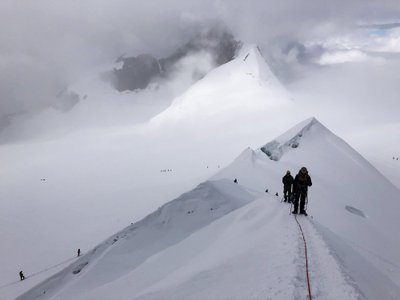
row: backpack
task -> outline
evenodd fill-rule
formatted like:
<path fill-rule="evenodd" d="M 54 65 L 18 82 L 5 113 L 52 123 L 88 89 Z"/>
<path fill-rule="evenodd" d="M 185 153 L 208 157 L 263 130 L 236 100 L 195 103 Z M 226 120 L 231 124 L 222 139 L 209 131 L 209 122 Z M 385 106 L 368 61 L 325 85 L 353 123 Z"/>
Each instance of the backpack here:
<path fill-rule="evenodd" d="M 303 194 L 307 193 L 309 179 L 309 175 L 307 174 L 305 174 L 299 173 L 297 179 L 297 183 L 298 191 Z"/>

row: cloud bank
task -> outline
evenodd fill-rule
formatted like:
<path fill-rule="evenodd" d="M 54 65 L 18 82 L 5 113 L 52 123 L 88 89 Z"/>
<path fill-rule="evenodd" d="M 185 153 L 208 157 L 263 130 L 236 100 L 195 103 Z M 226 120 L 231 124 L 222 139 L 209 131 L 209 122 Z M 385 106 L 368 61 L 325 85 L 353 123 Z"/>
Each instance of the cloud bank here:
<path fill-rule="evenodd" d="M 17 115 L 36 112 L 53 105 L 59 95 L 72 83 L 86 76 L 95 67 L 112 61 L 121 54 L 132 55 L 149 53 L 157 57 L 165 57 L 190 39 L 196 32 L 215 23 L 224 23 L 237 38 L 246 42 L 256 43 L 281 66 L 281 73 L 297 73 L 297 63 L 333 64 L 357 60 L 368 61 L 369 54 L 365 54 L 364 50 L 386 52 L 399 52 L 399 33 L 396 28 L 390 28 L 390 35 L 377 35 L 367 49 L 356 49 L 362 40 L 351 36 L 350 41 L 356 40 L 356 45 L 351 49 L 337 49 L 328 43 L 332 37 L 345 36 L 360 24 L 364 24 L 395 21 L 400 11 L 400 7 L 397 0 L 373 1 L 309 1 L 305 3 L 293 0 L 275 1 L 244 1 L 204 0 L 138 1 L 118 0 L 110 2 L 105 0 L 67 1 L 37 0 L 2 0 L 0 6 L 0 129 Z M 290 48 L 293 43 L 305 47 Z M 342 38 L 340 45 L 347 45 Z M 299 75 L 304 71 L 301 67 Z"/>

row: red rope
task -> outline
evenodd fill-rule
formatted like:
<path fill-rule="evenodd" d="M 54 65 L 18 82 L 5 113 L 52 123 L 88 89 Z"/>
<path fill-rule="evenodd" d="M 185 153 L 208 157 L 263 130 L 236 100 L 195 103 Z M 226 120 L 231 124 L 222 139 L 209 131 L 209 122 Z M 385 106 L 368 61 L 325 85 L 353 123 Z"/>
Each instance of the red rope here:
<path fill-rule="evenodd" d="M 304 233 L 300 224 L 297 219 L 297 217 L 295 214 L 295 219 L 298 225 L 301 232 L 304 243 L 304 248 L 306 263 L 306 275 L 308 288 L 309 300 L 312 300 L 312 297 L 311 288 L 309 275 L 308 262 L 307 246 L 306 241 L 304 234 Z"/>

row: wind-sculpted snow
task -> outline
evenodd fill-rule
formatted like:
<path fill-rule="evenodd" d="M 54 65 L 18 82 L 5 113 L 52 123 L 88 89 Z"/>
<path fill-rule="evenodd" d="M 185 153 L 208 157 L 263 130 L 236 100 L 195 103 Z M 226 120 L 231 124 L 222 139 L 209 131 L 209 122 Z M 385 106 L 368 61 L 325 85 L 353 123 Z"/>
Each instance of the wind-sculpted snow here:
<path fill-rule="evenodd" d="M 284 153 L 288 151 L 292 148 L 296 148 L 300 146 L 303 135 L 307 133 L 313 125 L 317 123 L 316 119 L 312 118 L 311 121 L 307 120 L 307 124 L 299 131 L 295 133 L 295 135 L 291 137 L 290 135 L 293 131 L 293 129 L 289 132 L 275 140 L 268 143 L 264 146 L 260 148 L 271 160 L 277 161 L 281 158 Z M 296 129 L 300 126 L 296 126 L 295 130 Z"/>
<path fill-rule="evenodd" d="M 142 220 L 130 226 L 111 237 L 67 268 L 17 299 L 32 299 L 40 296 L 44 299 L 52 299 L 52 297 L 60 297 L 64 299 L 78 299 L 69 295 L 65 296 L 60 288 L 66 285 L 74 287 L 68 290 L 77 290 L 85 292 L 99 285 L 108 283 L 124 276 L 139 266 L 152 256 L 181 241 L 196 231 L 232 211 L 254 200 L 254 196 L 247 192 L 231 181 L 226 180 L 210 181 L 201 184 L 193 190 L 166 204 Z"/>
<path fill-rule="evenodd" d="M 308 295 L 305 268 L 304 243 L 298 227 L 290 212 L 293 207 L 281 202 L 282 176 L 290 169 L 294 175 L 302 166 L 306 166 L 314 184 L 309 188 L 307 208 L 310 217 L 298 216 L 308 247 L 308 265 L 313 299 L 400 299 L 400 244 L 397 237 L 399 204 L 398 189 L 385 178 L 351 147 L 315 119 L 308 119 L 274 140 L 282 146 L 298 141 L 299 146 L 283 152 L 279 160 L 272 160 L 260 149 L 247 148 L 227 167 L 193 190 L 166 204 L 145 218 L 114 235 L 64 270 L 17 299 L 72 299 L 76 300 L 127 299 L 147 300 L 158 299 L 306 299 Z"/>
<path fill-rule="evenodd" d="M 313 118 L 300 123 L 267 145 L 276 145 L 270 148 L 272 154 L 280 157 L 275 161 L 265 154 L 265 148 L 256 150 L 247 149 L 229 166 L 213 178 L 224 178 L 233 173 L 240 183 L 252 189 L 261 191 L 267 187 L 271 193 L 281 193 L 282 187 L 282 178 L 288 169 L 294 177 L 302 166 L 306 166 L 313 181 L 313 186 L 309 188 L 308 199 L 308 213 L 314 217 L 320 224 L 334 233 L 344 243 L 350 242 L 349 246 L 382 273 L 383 278 L 373 287 L 377 290 L 372 292 L 363 288 L 366 298 L 377 299 L 371 295 L 386 294 L 384 284 L 392 287 L 389 299 L 394 299 L 400 295 L 398 289 L 393 292 L 393 285 L 400 286 L 400 242 L 398 238 L 398 211 L 400 211 L 399 190 L 359 154 L 345 142 L 330 131 L 315 119 Z M 367 276 L 363 280 L 372 284 L 373 280 Z M 299 143 L 295 149 L 290 146 L 294 141 Z"/>
<path fill-rule="evenodd" d="M 186 253 L 190 244 L 195 244 L 201 255 L 195 255 L 168 277 L 131 298 L 136 300 L 175 299 L 307 299 L 307 293 L 304 263 L 303 242 L 299 233 L 295 220 L 287 214 L 287 205 L 281 205 L 277 198 L 271 195 L 267 195 L 233 212 L 200 231 L 170 251 L 166 252 L 153 263 L 159 263 L 173 256 L 173 252 Z M 323 241 L 318 237 L 310 249 L 313 256 L 312 275 L 312 281 L 316 295 L 315 299 L 358 299 L 359 293 L 343 275 L 335 258 L 330 255 L 329 250 Z M 208 246 L 204 246 L 204 240 L 216 241 Z M 327 287 L 320 291 L 315 289 L 323 284 Z M 328 265 L 329 273 L 325 272 Z"/>
<path fill-rule="evenodd" d="M 38 299 L 135 299 L 139 300 L 162 299 L 302 299 L 307 297 L 304 267 L 303 245 L 295 221 L 287 213 L 287 207 L 280 204 L 277 197 L 266 195 L 223 216 L 194 232 L 185 239 L 166 248 L 149 258 L 128 273 L 104 284 L 97 281 L 103 277 L 98 271 L 90 270 L 90 276 L 97 284 L 81 286 L 76 283 L 68 284 L 57 296 L 50 296 L 49 290 Z M 329 249 L 319 236 L 315 236 L 314 228 L 309 227 L 310 234 L 312 261 L 312 282 L 317 299 L 358 299 L 359 292 L 350 279 L 344 276 L 337 260 L 329 253 Z M 102 257 L 98 264 L 109 260 L 116 263 L 119 255 L 111 250 L 107 255 Z M 110 266 L 106 272 L 113 273 L 124 265 Z M 31 292 L 25 296 L 34 297 Z M 87 281 L 88 273 L 82 280 Z M 243 190 L 239 185 L 236 191 Z M 125 258 L 128 265 L 129 260 Z"/>

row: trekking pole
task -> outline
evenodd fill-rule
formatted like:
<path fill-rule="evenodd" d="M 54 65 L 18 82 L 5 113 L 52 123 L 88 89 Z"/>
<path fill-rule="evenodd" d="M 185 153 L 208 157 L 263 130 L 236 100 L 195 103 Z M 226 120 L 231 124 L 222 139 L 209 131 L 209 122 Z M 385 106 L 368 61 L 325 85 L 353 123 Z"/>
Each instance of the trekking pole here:
<path fill-rule="evenodd" d="M 305 205 L 305 211 L 307 211 L 308 205 L 308 193 L 306 194 Z"/>
<path fill-rule="evenodd" d="M 292 214 L 292 209 L 293 201 L 291 201 L 290 208 L 289 216 L 290 215 Z"/>

